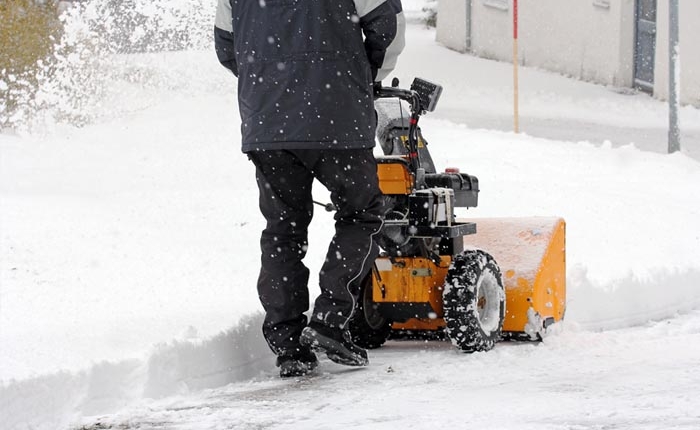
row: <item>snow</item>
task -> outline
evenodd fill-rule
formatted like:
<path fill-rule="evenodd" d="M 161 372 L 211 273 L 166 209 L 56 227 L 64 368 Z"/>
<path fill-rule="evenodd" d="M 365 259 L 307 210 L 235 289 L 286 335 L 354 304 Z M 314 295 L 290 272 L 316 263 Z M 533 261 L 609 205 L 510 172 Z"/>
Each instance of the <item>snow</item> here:
<path fill-rule="evenodd" d="M 214 429 L 225 428 L 424 428 L 429 425 L 491 429 L 695 429 L 700 427 L 700 282 L 700 110 L 681 108 L 682 153 L 664 155 L 667 105 L 649 97 L 585 83 L 533 69 L 521 69 L 521 134 L 512 134 L 510 65 L 451 52 L 434 43 L 434 32 L 413 21 L 396 74 L 406 86 L 416 74 L 445 87 L 438 109 L 420 121 L 437 167 L 457 166 L 480 179 L 480 207 L 459 214 L 466 217 L 562 216 L 567 222 L 567 318 L 543 343 L 501 343 L 488 353 L 461 355 L 447 342 L 391 341 L 382 349 L 370 351 L 370 367 L 359 369 L 340 367 L 324 359 L 316 377 L 279 380 L 273 358 L 260 334 L 261 316 L 255 289 L 258 267 L 258 237 L 262 226 L 252 165 L 241 152 L 234 82 L 210 50 L 120 56 L 115 64 L 107 99 L 89 104 L 94 122 L 80 129 L 50 122 L 45 129 L 19 135 L 0 134 L 0 428 L 6 429 L 122 428 Z M 332 230 L 333 216 L 320 209 L 315 214 L 306 261 L 313 274 L 319 270 Z M 404 1 L 408 17 L 420 15 L 420 0 Z M 318 186 L 314 199 L 329 202 L 328 193 Z M 312 274 L 311 295 L 318 295 L 317 278 Z"/>
<path fill-rule="evenodd" d="M 491 218 L 468 218 L 468 220 L 477 224 L 477 234 L 465 236 L 465 249 L 488 249 L 489 254 L 496 258 L 503 272 L 510 271 L 511 282 L 519 278 L 534 280 L 540 265 L 550 244 L 560 222 L 560 218 L 534 217 L 522 217 L 512 218 L 495 217 Z"/>

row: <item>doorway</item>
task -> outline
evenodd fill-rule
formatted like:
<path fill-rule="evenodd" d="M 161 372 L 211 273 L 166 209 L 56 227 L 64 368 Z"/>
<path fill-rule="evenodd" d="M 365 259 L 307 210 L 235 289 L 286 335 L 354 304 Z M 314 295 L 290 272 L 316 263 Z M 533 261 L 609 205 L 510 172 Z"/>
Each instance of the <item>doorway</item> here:
<path fill-rule="evenodd" d="M 636 0 L 635 20 L 636 24 L 634 63 L 634 87 L 653 94 L 654 80 L 654 70 L 656 39 L 657 0 Z"/>

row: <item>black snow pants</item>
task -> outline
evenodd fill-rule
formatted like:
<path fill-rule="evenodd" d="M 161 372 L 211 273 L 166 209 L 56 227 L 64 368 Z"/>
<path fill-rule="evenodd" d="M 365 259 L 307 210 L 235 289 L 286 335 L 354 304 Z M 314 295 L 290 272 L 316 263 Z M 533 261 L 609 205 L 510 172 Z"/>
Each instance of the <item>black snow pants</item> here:
<path fill-rule="evenodd" d="M 313 214 L 312 181 L 317 178 L 331 193 L 331 199 L 337 210 L 335 217 L 335 234 L 331 242 L 319 276 L 321 293 L 315 302 L 311 320 L 344 330 L 353 312 L 362 280 L 369 272 L 378 254 L 378 247 L 374 240 L 383 225 L 384 203 L 378 184 L 376 162 L 371 149 L 296 149 L 248 152 L 248 156 L 256 166 L 256 178 L 260 194 L 259 207 L 267 222 L 261 237 L 261 269 L 257 285 L 259 297 L 266 313 L 262 332 L 272 350 L 278 355 L 293 354 L 299 346 L 299 337 L 308 320 L 304 314 L 309 309 L 308 269 L 302 262 L 307 250 L 307 231 Z"/>

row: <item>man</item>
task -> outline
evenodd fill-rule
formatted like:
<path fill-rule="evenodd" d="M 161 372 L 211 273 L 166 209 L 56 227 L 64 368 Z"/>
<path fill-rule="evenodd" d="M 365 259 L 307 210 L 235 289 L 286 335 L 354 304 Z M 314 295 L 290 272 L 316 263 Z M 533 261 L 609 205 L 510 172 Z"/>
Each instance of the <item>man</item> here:
<path fill-rule="evenodd" d="M 379 249 L 373 240 L 382 227 L 384 211 L 372 149 L 375 143 L 376 119 L 373 106 L 373 84 L 388 76 L 404 46 L 405 23 L 400 0 L 219 0 L 215 31 L 216 51 L 220 62 L 238 77 L 238 96 L 242 125 L 242 149 L 255 165 L 260 209 L 267 222 L 261 238 L 262 265 L 258 281 L 258 293 L 266 314 L 262 333 L 275 354 L 281 377 L 305 375 L 319 364 L 313 351 L 323 351 L 333 362 L 353 366 L 368 365 L 367 352 L 353 344 L 346 328 L 354 310 L 362 279 L 368 274 Z M 309 324 L 304 313 L 309 308 L 308 285 L 309 271 L 302 262 L 307 249 L 307 229 L 313 214 L 312 183 L 315 178 L 328 188 L 337 211 L 335 233 L 319 276 L 321 295 L 316 300 Z"/>

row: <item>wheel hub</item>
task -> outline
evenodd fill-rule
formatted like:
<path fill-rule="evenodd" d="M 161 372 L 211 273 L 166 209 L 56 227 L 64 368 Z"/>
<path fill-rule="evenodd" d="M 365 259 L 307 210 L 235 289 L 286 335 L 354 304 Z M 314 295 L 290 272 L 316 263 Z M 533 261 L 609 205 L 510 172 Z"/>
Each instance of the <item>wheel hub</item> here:
<path fill-rule="evenodd" d="M 497 279 L 494 273 L 490 270 L 485 270 L 477 283 L 477 307 L 478 319 L 482 329 L 486 334 L 498 330 L 500 319 L 500 302 L 501 290 Z"/>

